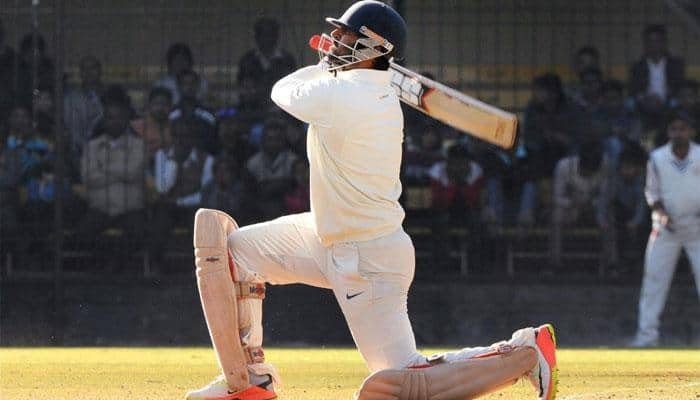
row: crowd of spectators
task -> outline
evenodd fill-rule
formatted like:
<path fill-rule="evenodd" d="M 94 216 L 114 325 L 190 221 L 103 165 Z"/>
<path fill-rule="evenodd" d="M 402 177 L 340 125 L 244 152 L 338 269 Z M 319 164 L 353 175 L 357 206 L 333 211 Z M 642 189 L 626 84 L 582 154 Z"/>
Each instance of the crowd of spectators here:
<path fill-rule="evenodd" d="M 435 259 L 447 253 L 445 246 L 454 246 L 449 237 L 454 228 L 462 228 L 473 234 L 467 234 L 469 256 L 479 260 L 484 247 L 483 237 L 509 227 L 525 236 L 535 227 L 546 227 L 549 236 L 547 267 L 551 271 L 561 267 L 565 233 L 573 228 L 593 228 L 599 231 L 600 263 L 614 273 L 624 272 L 625 261 L 641 261 L 645 242 L 650 230 L 650 217 L 644 194 L 646 165 L 649 152 L 668 141 L 666 129 L 671 116 L 677 113 L 688 115 L 697 129 L 700 118 L 699 82 L 686 78 L 684 60 L 669 53 L 666 27 L 662 25 L 650 25 L 642 32 L 643 54 L 629 68 L 627 83 L 609 78 L 602 71 L 599 50 L 587 45 L 576 52 L 571 70 L 577 78 L 566 87 L 558 74 L 548 73 L 533 78 L 532 95 L 522 116 L 517 147 L 514 152 L 507 153 L 455 133 L 450 129 L 416 117 L 407 112 L 407 121 L 415 117 L 418 122 L 407 122 L 404 184 L 409 185 L 426 185 L 431 188 L 430 199 L 431 220 L 438 225 L 432 236 Z"/>
<path fill-rule="evenodd" d="M 269 92 L 275 81 L 298 67 L 293 56 L 279 46 L 279 23 L 265 17 L 254 24 L 256 46 L 240 58 L 237 77 L 238 102 L 215 109 L 209 102 L 212 87 L 197 70 L 191 48 L 183 42 L 171 45 L 166 54 L 167 73 L 151 85 L 143 105 L 134 105 L 124 86 L 103 84 L 101 61 L 88 54 L 79 61 L 79 84 L 65 90 L 63 121 L 55 121 L 54 63 L 46 54 L 46 43 L 40 35 L 26 34 L 17 52 L 4 42 L 0 25 L 0 224 L 3 248 L 30 256 L 40 254 L 41 242 L 53 234 L 54 210 L 57 194 L 62 196 L 64 229 L 79 246 L 91 248 L 106 230 L 120 231 L 124 246 L 148 251 L 155 266 L 166 263 L 162 257 L 172 231 L 191 227 L 194 213 L 198 207 L 221 209 L 245 224 L 309 210 L 309 175 L 305 152 L 305 127 L 270 103 Z M 615 266 L 628 248 L 640 254 L 649 221 L 643 191 L 647 152 L 665 142 L 665 122 L 670 112 L 680 110 L 700 119 L 698 83 L 685 78 L 683 60 L 669 54 L 665 27 L 653 24 L 643 32 L 644 54 L 630 68 L 628 83 L 608 79 L 601 70 L 599 53 L 593 46 L 578 50 L 572 68 L 578 79 L 566 87 L 553 72 L 533 78 L 532 97 L 524 111 L 517 150 L 509 154 L 479 142 L 406 109 L 403 185 L 428 190 L 428 220 L 433 232 L 435 259 L 444 259 L 452 227 L 466 228 L 469 252 L 478 260 L 482 239 L 502 227 L 530 228 L 543 225 L 550 229 L 551 266 L 561 264 L 563 230 L 578 223 L 600 228 L 606 263 Z M 54 127 L 62 123 L 64 138 L 59 149 Z M 57 167 L 65 178 L 59 188 L 53 180 Z M 413 211 L 409 206 L 407 224 L 412 222 Z"/>

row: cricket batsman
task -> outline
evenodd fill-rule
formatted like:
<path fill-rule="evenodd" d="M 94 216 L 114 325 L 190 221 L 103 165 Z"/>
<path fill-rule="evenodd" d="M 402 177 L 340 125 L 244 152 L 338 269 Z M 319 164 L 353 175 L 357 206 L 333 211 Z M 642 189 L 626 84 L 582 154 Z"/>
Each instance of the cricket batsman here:
<path fill-rule="evenodd" d="M 389 60 L 403 58 L 406 44 L 406 26 L 402 17 L 390 7 L 378 1 L 367 0 L 355 3 L 339 18 L 327 18 L 333 32 L 321 36 L 320 64 L 302 68 L 275 83 L 270 97 L 281 108 L 309 125 L 307 139 L 310 174 L 311 212 L 285 216 L 274 220 L 240 228 L 232 217 L 219 211 L 200 208 L 195 217 L 194 239 L 196 271 L 202 306 L 222 374 L 206 387 L 186 394 L 187 400 L 264 400 L 276 398 L 281 384 L 275 368 L 265 361 L 262 345 L 262 301 L 265 295 L 265 283 L 278 284 L 300 283 L 333 290 L 355 342 L 371 373 L 355 396 L 360 400 L 458 400 L 474 398 L 508 386 L 525 377 L 534 385 L 538 399 L 554 399 L 556 392 L 556 345 L 552 325 L 516 330 L 511 339 L 486 347 L 468 348 L 427 357 L 418 352 L 407 312 L 407 295 L 414 276 L 415 256 L 411 239 L 402 228 L 404 212 L 398 201 L 401 191 L 399 176 L 402 153 L 403 118 L 397 95 L 390 85 Z"/>

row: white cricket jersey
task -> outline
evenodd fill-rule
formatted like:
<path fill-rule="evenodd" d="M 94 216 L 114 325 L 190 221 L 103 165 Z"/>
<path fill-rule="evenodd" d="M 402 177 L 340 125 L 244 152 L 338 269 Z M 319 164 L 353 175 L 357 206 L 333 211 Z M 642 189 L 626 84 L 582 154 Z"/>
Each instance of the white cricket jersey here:
<path fill-rule="evenodd" d="M 307 137 L 307 150 L 310 166 L 310 188 L 311 210 L 315 223 L 316 232 L 325 247 L 339 242 L 366 241 L 381 237 L 399 229 L 405 214 L 398 201 L 401 191 L 400 174 L 403 134 L 403 117 L 398 98 L 390 84 L 391 74 L 387 71 L 360 69 L 338 72 L 335 76 L 318 66 L 310 66 L 301 69 L 279 80 L 272 89 L 271 98 L 278 106 L 309 125 Z"/>
<path fill-rule="evenodd" d="M 700 230 L 700 146 L 691 142 L 689 152 L 686 158 L 682 160 L 677 158 L 673 153 L 669 143 L 653 151 L 650 155 L 647 170 L 647 180 L 645 193 L 650 206 L 656 202 L 661 201 L 673 224 L 675 230 Z"/>

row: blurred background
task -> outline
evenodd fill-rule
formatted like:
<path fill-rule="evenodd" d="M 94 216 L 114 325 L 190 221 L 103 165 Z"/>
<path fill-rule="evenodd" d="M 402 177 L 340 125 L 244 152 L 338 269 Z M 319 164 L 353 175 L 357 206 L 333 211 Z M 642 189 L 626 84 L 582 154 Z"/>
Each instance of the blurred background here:
<path fill-rule="evenodd" d="M 330 30 L 323 17 L 340 15 L 352 1 L 318 0 L 205 1 L 0 0 L 0 345 L 188 345 L 209 343 L 194 279 L 191 238 L 193 214 L 200 207 L 223 209 L 244 225 L 309 210 L 305 126 L 275 107 L 269 99 L 270 88 L 277 79 L 319 59 L 306 43 L 311 35 Z M 563 343 L 570 345 L 621 345 L 634 334 L 645 247 L 652 221 L 643 194 L 647 153 L 666 142 L 667 116 L 680 110 L 700 122 L 700 7 L 691 0 L 437 0 L 391 0 L 410 27 L 405 66 L 520 116 L 518 146 L 508 153 L 478 141 L 405 108 L 404 194 L 405 228 L 412 236 L 417 252 L 417 272 L 408 307 L 420 345 L 481 343 L 508 335 L 517 326 L 549 320 L 558 324 Z M 351 339 L 330 291 L 293 286 L 269 288 L 265 316 L 267 344 L 351 345 Z M 663 317 L 663 345 L 699 345 L 700 310 L 690 268 L 682 257 Z M 665 74 L 653 75 L 647 66 L 663 60 Z M 575 159 L 580 169 L 567 168 Z"/>

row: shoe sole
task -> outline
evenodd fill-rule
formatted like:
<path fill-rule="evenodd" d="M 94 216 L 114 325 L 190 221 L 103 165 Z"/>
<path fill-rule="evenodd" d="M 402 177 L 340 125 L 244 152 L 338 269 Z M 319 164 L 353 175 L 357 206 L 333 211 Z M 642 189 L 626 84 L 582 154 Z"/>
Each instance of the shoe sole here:
<path fill-rule="evenodd" d="M 546 331 L 550 339 L 554 346 L 554 351 L 552 360 L 548 360 L 546 356 L 545 359 L 550 369 L 549 386 L 548 390 L 546 394 L 543 398 L 545 400 L 555 400 L 558 388 L 558 370 L 556 360 L 556 334 L 553 325 L 549 324 L 545 324 L 538 329 L 538 339 L 540 333 L 543 332 L 543 328 L 546 328 Z"/>

